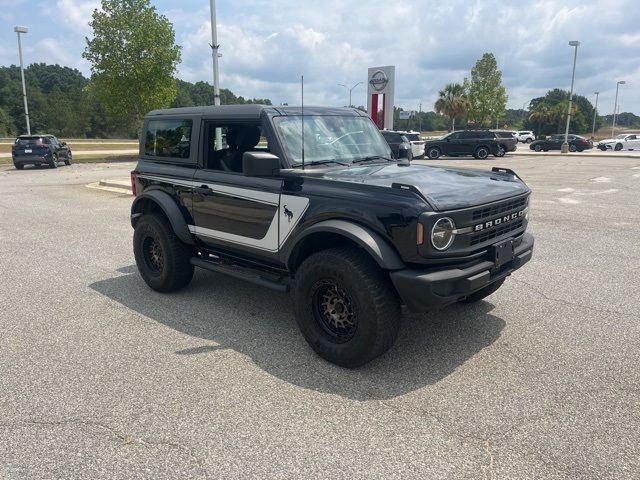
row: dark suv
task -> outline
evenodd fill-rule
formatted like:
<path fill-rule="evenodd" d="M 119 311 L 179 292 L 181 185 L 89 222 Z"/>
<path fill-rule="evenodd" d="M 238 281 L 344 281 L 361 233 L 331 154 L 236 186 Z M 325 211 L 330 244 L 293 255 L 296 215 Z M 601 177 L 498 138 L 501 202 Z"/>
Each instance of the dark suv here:
<path fill-rule="evenodd" d="M 476 302 L 496 291 L 510 274 L 532 258 L 533 238 L 527 231 L 530 190 L 516 174 L 508 169 L 474 170 L 409 164 L 392 159 L 390 149 L 370 117 L 356 109 L 304 108 L 304 116 L 299 108 L 252 105 L 212 106 L 151 111 L 145 119 L 141 135 L 140 160 L 131 176 L 135 199 L 131 208 L 134 253 L 140 275 L 151 288 L 166 293 L 189 285 L 196 267 L 218 272 L 282 292 L 292 290 L 297 322 L 307 342 L 322 357 L 341 366 L 353 367 L 364 364 L 387 350 L 394 343 L 399 329 L 401 304 L 419 312 L 458 302 Z M 215 293 L 206 301 L 215 309 Z M 238 295 L 239 306 L 250 289 Z"/>
<path fill-rule="evenodd" d="M 72 153 L 70 147 L 63 141 L 61 141 L 53 135 L 44 134 L 42 135 L 22 135 L 17 137 L 12 147 L 12 157 L 14 165 L 16 169 L 23 169 L 25 165 L 40 165 L 45 164 L 53 168 L 57 168 L 60 161 L 64 161 L 65 165 L 71 165 L 72 161 Z"/>
<path fill-rule="evenodd" d="M 410 161 L 413 158 L 411 144 L 408 138 L 403 133 L 389 130 L 382 130 L 381 133 L 391 149 L 392 155 L 395 159 L 405 158 Z"/>
<path fill-rule="evenodd" d="M 462 130 L 452 132 L 440 139 L 430 140 L 426 142 L 425 147 L 426 156 L 430 159 L 436 159 L 443 155 L 453 156 L 472 155 L 478 159 L 485 159 L 491 154 L 498 157 L 504 156 L 506 152 L 515 151 L 517 142 L 511 133 L 504 135 L 501 131 L 483 130 Z"/>

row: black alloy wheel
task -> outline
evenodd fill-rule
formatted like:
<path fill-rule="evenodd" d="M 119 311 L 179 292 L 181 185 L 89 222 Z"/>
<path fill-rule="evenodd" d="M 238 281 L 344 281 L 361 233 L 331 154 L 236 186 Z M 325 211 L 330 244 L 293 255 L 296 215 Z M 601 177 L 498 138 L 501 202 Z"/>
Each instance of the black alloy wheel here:
<path fill-rule="evenodd" d="M 621 149 L 623 148 L 622 144 L 619 143 L 615 145 L 614 150 L 617 151 L 623 150 Z"/>
<path fill-rule="evenodd" d="M 570 144 L 569 147 L 569 151 L 571 152 L 575 152 L 577 151 L 577 147 L 573 144 Z"/>
<path fill-rule="evenodd" d="M 542 148 L 540 144 L 537 144 L 534 146 L 534 150 L 537 152 L 541 152 L 542 150 Z"/>
<path fill-rule="evenodd" d="M 495 156 L 498 157 L 504 157 L 506 153 L 506 149 L 503 145 L 499 145 L 498 148 L 498 150 Z"/>
<path fill-rule="evenodd" d="M 163 271 L 164 264 L 164 254 L 160 243 L 152 236 L 146 236 L 143 241 L 143 258 L 149 270 L 157 274 Z"/>
<path fill-rule="evenodd" d="M 68 151 L 67 156 L 65 159 L 65 165 L 69 166 L 70 165 L 72 164 L 72 155 L 71 151 Z"/>
<path fill-rule="evenodd" d="M 489 150 L 485 147 L 480 147 L 476 150 L 475 155 L 477 159 L 483 160 L 487 158 L 489 154 Z"/>
<path fill-rule="evenodd" d="M 428 158 L 434 160 L 439 158 L 441 154 L 441 152 L 439 148 L 435 147 L 430 147 L 427 152 L 427 154 Z"/>
<path fill-rule="evenodd" d="M 358 322 L 358 318 L 355 305 L 352 299 L 345 289 L 341 287 L 331 280 L 322 280 L 317 283 L 314 288 L 313 299 L 313 311 L 315 319 L 323 329 L 339 343 L 345 342 L 351 339 L 357 330 Z"/>
<path fill-rule="evenodd" d="M 56 153 L 53 153 L 51 156 L 51 161 L 48 165 L 52 168 L 57 168 L 58 166 L 58 157 Z"/>

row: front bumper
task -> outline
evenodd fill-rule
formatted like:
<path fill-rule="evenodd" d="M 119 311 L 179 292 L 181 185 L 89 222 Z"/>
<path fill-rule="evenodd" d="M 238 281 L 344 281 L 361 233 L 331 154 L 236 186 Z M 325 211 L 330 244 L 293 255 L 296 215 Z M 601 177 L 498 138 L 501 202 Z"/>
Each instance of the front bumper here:
<path fill-rule="evenodd" d="M 603 151 L 609 150 L 613 150 L 614 145 L 612 144 L 603 144 L 601 143 L 597 145 L 597 148 Z"/>
<path fill-rule="evenodd" d="M 390 277 L 399 295 L 408 308 L 414 311 L 424 311 L 454 303 L 459 300 L 509 275 L 530 260 L 532 256 L 534 241 L 533 235 L 524 232 L 521 243 L 514 248 L 513 260 L 496 269 L 494 262 L 486 260 L 465 269 L 455 268 L 440 271 L 406 269 L 390 272 Z"/>

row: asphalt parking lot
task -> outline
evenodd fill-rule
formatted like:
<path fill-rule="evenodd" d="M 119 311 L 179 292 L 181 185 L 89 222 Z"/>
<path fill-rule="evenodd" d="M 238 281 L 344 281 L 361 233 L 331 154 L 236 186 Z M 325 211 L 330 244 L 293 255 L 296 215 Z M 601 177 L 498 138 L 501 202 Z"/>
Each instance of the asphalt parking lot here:
<path fill-rule="evenodd" d="M 486 160 L 438 160 L 433 164 L 481 167 L 499 165 L 515 169 L 533 189 L 531 229 L 537 238 L 533 261 L 514 274 L 496 294 L 475 305 L 454 306 L 431 315 L 404 314 L 400 337 L 392 350 L 366 367 L 351 371 L 330 365 L 311 352 L 297 331 L 289 296 L 200 270 L 186 290 L 163 296 L 148 289 L 136 272 L 131 245 L 130 196 L 84 187 L 100 179 L 127 178 L 134 164 L 86 164 L 49 170 L 0 168 L 0 478 L 346 478 L 441 478 L 470 479 L 557 478 L 632 479 L 640 476 L 640 158 L 576 156 L 513 156 Z"/>

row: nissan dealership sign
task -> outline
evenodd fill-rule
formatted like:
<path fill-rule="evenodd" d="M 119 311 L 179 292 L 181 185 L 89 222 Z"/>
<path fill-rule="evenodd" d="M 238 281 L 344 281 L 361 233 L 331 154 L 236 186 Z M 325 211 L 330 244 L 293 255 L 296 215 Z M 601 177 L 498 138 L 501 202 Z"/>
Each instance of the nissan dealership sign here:
<path fill-rule="evenodd" d="M 393 114 L 395 81 L 395 66 L 384 66 L 382 67 L 374 67 L 368 69 L 368 110 L 369 114 L 374 121 L 383 128 L 393 129 Z M 383 110 L 383 118 L 378 120 L 378 111 Z M 379 101 L 382 97 L 382 102 Z"/>

